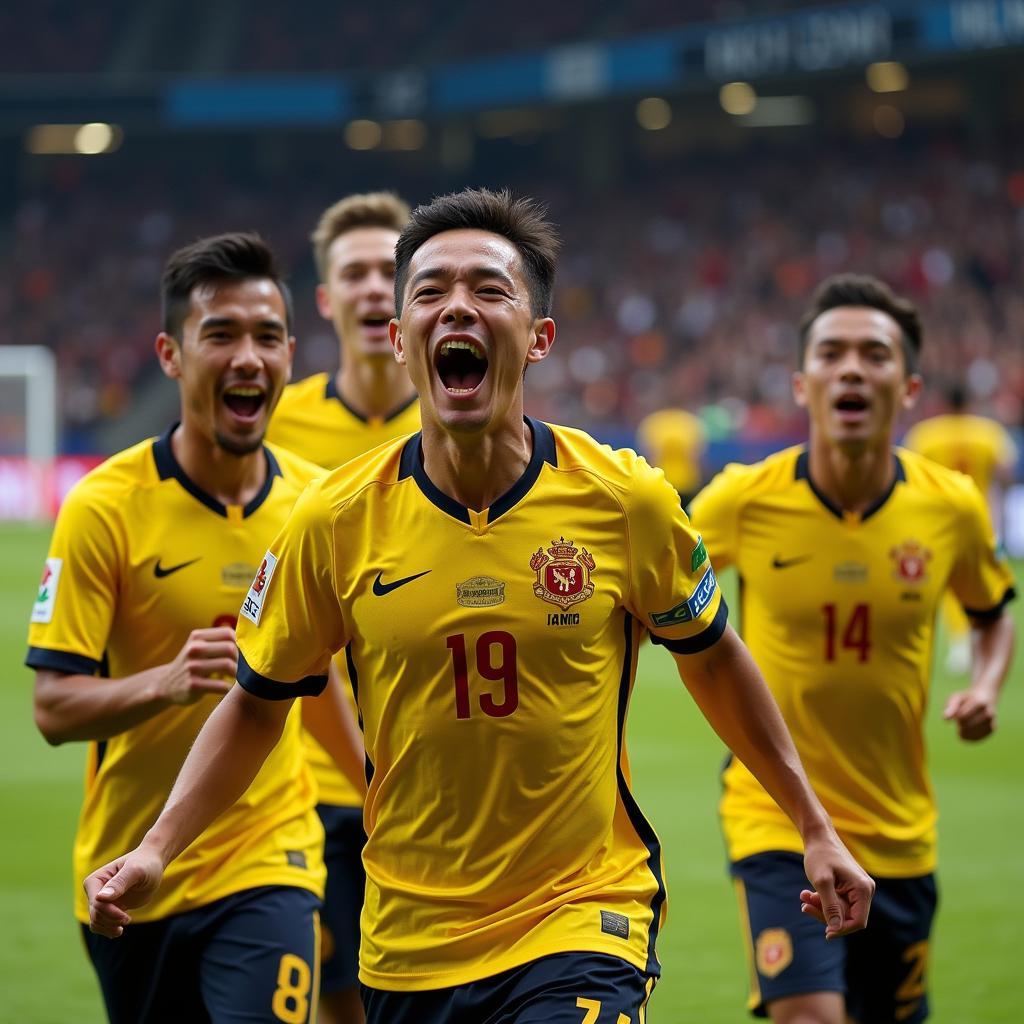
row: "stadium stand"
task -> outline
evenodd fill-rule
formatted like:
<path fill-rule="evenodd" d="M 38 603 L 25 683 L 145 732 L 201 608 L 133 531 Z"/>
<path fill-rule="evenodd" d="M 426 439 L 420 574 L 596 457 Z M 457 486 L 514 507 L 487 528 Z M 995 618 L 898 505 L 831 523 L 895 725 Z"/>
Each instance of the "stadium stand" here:
<path fill-rule="evenodd" d="M 783 439 L 800 431 L 801 419 L 788 397 L 795 347 L 792 325 L 811 287 L 824 275 L 847 268 L 876 273 L 922 302 L 928 323 L 925 369 L 936 397 L 947 380 L 964 377 L 976 400 L 1007 424 L 1020 424 L 1024 402 L 1024 162 L 1008 156 L 979 155 L 936 141 L 927 152 L 873 146 L 813 154 L 783 150 L 692 158 L 594 194 L 531 180 L 522 168 L 507 183 L 545 197 L 568 242 L 558 292 L 559 343 L 552 358 L 534 371 L 533 400 L 537 414 L 611 433 L 630 431 L 646 412 L 673 402 L 695 407 L 728 398 L 725 426 L 739 436 Z M 162 256 L 174 246 L 211 230 L 254 227 L 268 234 L 290 265 L 297 296 L 299 374 L 330 359 L 334 343 L 312 304 L 313 271 L 305 237 L 319 207 L 340 189 L 332 166 L 304 171 L 302 193 L 281 203 L 272 175 L 240 185 L 224 173 L 189 167 L 187 158 L 169 173 L 127 165 L 125 188 L 98 183 L 71 164 L 60 165 L 14 212 L 11 242 L 0 250 L 0 343 L 45 343 L 58 351 L 65 427 L 73 448 L 88 450 L 96 423 L 126 413 L 153 368 L 149 349 L 158 327 L 150 299 Z M 412 200 L 430 198 L 421 185 Z M 929 399 L 919 413 L 934 411 Z"/>

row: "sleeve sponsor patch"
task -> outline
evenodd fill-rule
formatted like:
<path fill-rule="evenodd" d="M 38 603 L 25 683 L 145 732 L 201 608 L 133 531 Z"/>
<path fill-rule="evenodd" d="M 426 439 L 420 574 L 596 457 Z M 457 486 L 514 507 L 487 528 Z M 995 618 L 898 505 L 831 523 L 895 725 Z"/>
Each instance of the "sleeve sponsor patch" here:
<path fill-rule="evenodd" d="M 50 623 L 52 620 L 59 579 L 62 567 L 62 558 L 47 558 L 31 616 L 31 623 Z"/>
<path fill-rule="evenodd" d="M 250 586 L 242 605 L 241 614 L 255 624 L 259 625 L 264 600 L 277 564 L 277 558 L 268 550 Z"/>
<path fill-rule="evenodd" d="M 655 612 L 650 615 L 652 625 L 664 627 L 696 620 L 710 604 L 717 588 L 717 583 L 713 569 L 710 565 L 689 598 L 664 612 Z"/>
<path fill-rule="evenodd" d="M 699 535 L 698 542 L 691 555 L 691 572 L 695 572 L 707 559 L 707 553 L 703 538 Z"/>

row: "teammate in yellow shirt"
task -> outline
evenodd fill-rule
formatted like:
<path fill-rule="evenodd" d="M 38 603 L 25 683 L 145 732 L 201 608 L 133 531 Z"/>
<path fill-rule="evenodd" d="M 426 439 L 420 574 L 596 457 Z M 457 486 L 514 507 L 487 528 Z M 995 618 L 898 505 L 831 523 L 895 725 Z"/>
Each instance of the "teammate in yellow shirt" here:
<path fill-rule="evenodd" d="M 419 409 L 408 373 L 393 358 L 386 327 L 394 315 L 394 246 L 409 217 L 409 207 L 395 195 L 384 192 L 347 196 L 324 211 L 311 237 L 320 280 L 316 293 L 319 313 L 333 324 L 339 341 L 340 369 L 334 374 L 321 373 L 286 387 L 267 431 L 268 438 L 331 470 L 384 442 L 419 430 Z M 362 793 L 349 782 L 308 731 L 303 738 L 319 791 L 317 810 L 325 829 L 326 887 L 322 909 L 321 1024 L 358 1024 L 364 1019 L 357 980 L 360 914 L 366 880 L 360 856 L 365 838 L 362 820 Z M 348 677 L 343 657 L 335 661 L 344 679 Z"/>
<path fill-rule="evenodd" d="M 49 742 L 90 741 L 85 794 L 74 851 L 76 909 L 113 1023 L 316 1020 L 317 910 L 323 885 L 322 830 L 314 810 L 315 786 L 303 756 L 298 715 L 289 715 L 280 741 L 249 788 L 182 853 L 122 944 L 88 932 L 88 905 L 81 883 L 87 874 L 142 838 L 159 813 L 191 743 L 236 673 L 235 621 L 240 603 L 270 541 L 281 528 L 299 492 L 321 470 L 290 453 L 262 445 L 265 424 L 291 369 L 290 300 L 270 251 L 257 236 L 235 234 L 204 239 L 172 255 L 163 274 L 164 329 L 155 343 L 162 370 L 180 385 L 182 423 L 113 457 L 78 484 L 60 510 L 30 628 L 27 664 L 36 669 L 35 710 L 38 725 Z"/>
<path fill-rule="evenodd" d="M 739 573 L 743 635 L 778 702 L 814 786 L 847 846 L 878 884 L 867 931 L 828 945 L 784 894 L 800 877 L 801 836 L 744 764 L 734 758 L 725 769 L 721 816 L 743 915 L 749 927 L 753 979 L 750 1008 L 779 1022 L 884 1024 L 923 1021 L 928 1013 L 926 970 L 935 895 L 935 804 L 925 762 L 923 721 L 928 695 L 936 607 L 947 586 L 972 616 L 979 654 L 970 689 L 950 697 L 945 713 L 966 740 L 981 740 L 994 729 L 996 704 L 1012 655 L 1013 625 L 1003 606 L 1013 595 L 1011 574 L 998 552 L 982 497 L 969 479 L 891 445 L 897 414 L 913 405 L 922 384 L 916 368 L 922 332 L 916 310 L 873 278 L 843 275 L 824 282 L 802 324 L 802 365 L 794 380 L 795 399 L 810 412 L 809 445 L 783 451 L 753 466 L 729 466 L 693 500 L 692 518 L 718 568 L 733 565 Z"/>
<path fill-rule="evenodd" d="M 971 477 L 989 502 L 997 530 L 1000 524 L 999 509 L 1003 488 L 1012 481 L 1018 453 L 1013 439 L 1001 424 L 989 418 L 967 413 L 966 391 L 960 386 L 954 386 L 946 392 L 950 412 L 918 422 L 906 435 L 904 445 L 947 467 L 964 473 Z M 947 632 L 947 670 L 956 673 L 966 672 L 970 665 L 970 625 L 953 593 L 948 592 L 942 603 L 943 618 Z"/>
<path fill-rule="evenodd" d="M 643 418 L 637 428 L 638 446 L 652 464 L 663 471 L 666 477 L 679 494 L 682 505 L 686 507 L 702 483 L 702 461 L 706 447 L 706 433 L 699 418 L 686 410 L 670 408 L 656 411 Z"/>
<path fill-rule="evenodd" d="M 647 630 L 674 653 L 687 685 L 714 726 L 798 821 L 807 846 L 807 871 L 821 895 L 803 894 L 833 936 L 864 925 L 873 885 L 844 848 L 808 785 L 780 717 L 749 655 L 731 628 L 708 557 L 663 475 L 631 452 L 614 452 L 580 432 L 523 418 L 523 370 L 547 356 L 556 332 L 549 311 L 557 240 L 534 204 L 504 194 L 467 190 L 417 208 L 396 249 L 397 319 L 391 322 L 391 341 L 421 394 L 423 431 L 353 461 L 308 489 L 265 557 L 267 572 L 250 588 L 240 621 L 239 682 L 198 738 L 165 812 L 138 849 L 95 872 L 88 882 L 94 928 L 112 935 L 146 897 L 177 850 L 244 786 L 275 741 L 294 696 L 321 686 L 333 652 L 344 648 L 357 695 L 370 771 L 360 978 L 370 1024 L 453 1024 L 457 1022 L 611 1024 L 641 1020 L 659 968 L 654 944 L 664 915 L 663 867 L 658 841 L 631 794 L 623 737 L 640 636 Z"/>

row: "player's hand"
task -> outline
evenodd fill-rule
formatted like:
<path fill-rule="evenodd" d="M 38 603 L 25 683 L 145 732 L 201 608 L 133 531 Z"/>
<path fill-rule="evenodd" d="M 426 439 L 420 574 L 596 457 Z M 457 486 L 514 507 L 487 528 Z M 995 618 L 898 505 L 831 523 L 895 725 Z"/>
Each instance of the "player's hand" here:
<path fill-rule="evenodd" d="M 90 930 L 110 938 L 119 938 L 132 919 L 127 911 L 149 902 L 159 886 L 163 875 L 164 865 L 158 855 L 140 848 L 110 862 L 88 876 L 82 884 L 89 902 Z"/>
<path fill-rule="evenodd" d="M 946 704 L 943 715 L 944 719 L 956 722 L 960 739 L 967 741 L 978 741 L 991 735 L 996 730 L 996 697 L 983 694 L 970 688 L 951 695 Z"/>
<path fill-rule="evenodd" d="M 172 703 L 180 705 L 190 704 L 209 694 L 225 695 L 231 688 L 236 676 L 238 655 L 234 630 L 228 626 L 194 629 L 174 660 L 166 665 L 162 684 L 163 696 Z"/>
<path fill-rule="evenodd" d="M 875 882 L 857 863 L 834 833 L 830 836 L 806 842 L 804 862 L 805 871 L 815 890 L 803 890 L 800 894 L 802 912 L 807 913 L 826 925 L 825 940 L 863 929 L 867 924 L 871 901 L 875 890 Z"/>

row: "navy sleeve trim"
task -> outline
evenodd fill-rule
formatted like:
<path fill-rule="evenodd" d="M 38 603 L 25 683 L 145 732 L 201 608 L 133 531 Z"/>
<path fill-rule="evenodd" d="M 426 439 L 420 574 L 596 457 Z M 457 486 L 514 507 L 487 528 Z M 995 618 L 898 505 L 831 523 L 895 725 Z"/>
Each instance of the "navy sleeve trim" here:
<path fill-rule="evenodd" d="M 249 666 L 240 650 L 238 658 L 237 681 L 246 691 L 259 698 L 270 700 L 285 700 L 305 696 L 319 696 L 327 686 L 328 675 L 307 676 L 293 683 L 282 683 L 259 674 Z"/>
<path fill-rule="evenodd" d="M 989 622 L 994 621 L 1002 615 L 1004 609 L 1008 603 L 1016 597 L 1016 593 L 1015 588 L 1011 586 L 1007 589 L 999 603 L 992 608 L 985 610 L 979 610 L 964 608 L 965 613 L 973 620 L 980 622 Z"/>
<path fill-rule="evenodd" d="M 28 667 L 35 669 L 52 670 L 74 675 L 82 675 L 95 676 L 102 666 L 102 661 L 78 654 L 39 647 L 29 647 L 25 662 Z"/>
<path fill-rule="evenodd" d="M 662 638 L 651 632 L 652 643 L 663 646 L 673 653 L 686 655 L 698 653 L 710 647 L 720 639 L 725 630 L 728 620 L 728 609 L 724 597 L 714 618 L 704 631 L 695 636 L 679 639 Z"/>

